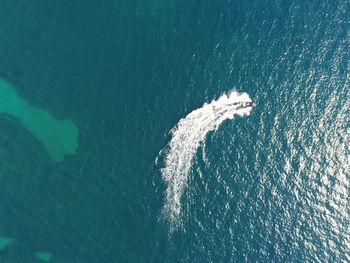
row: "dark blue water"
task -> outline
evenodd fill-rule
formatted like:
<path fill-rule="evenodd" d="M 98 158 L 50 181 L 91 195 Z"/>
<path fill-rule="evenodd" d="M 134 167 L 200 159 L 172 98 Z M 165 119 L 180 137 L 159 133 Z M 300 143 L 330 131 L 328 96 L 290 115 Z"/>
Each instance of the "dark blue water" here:
<path fill-rule="evenodd" d="M 346 1 L 244 1 L 240 0 L 176 1 L 44 1 L 2 0 L 0 4 L 0 76 L 15 86 L 19 94 L 32 105 L 46 110 L 58 119 L 71 119 L 79 129 L 79 145 L 76 154 L 67 156 L 60 162 L 53 161 L 38 140 L 11 114 L 0 113 L 0 236 L 15 240 L 0 249 L 0 262 L 27 263 L 48 261 L 61 263 L 148 262 L 350 262 L 349 155 L 350 3 Z M 257 105 L 248 116 L 225 120 L 215 131 L 208 131 L 195 153 L 181 193 L 179 217 L 174 220 L 165 211 L 167 184 L 162 177 L 166 153 L 158 153 L 171 142 L 170 129 L 193 111 L 214 100 L 233 88 L 247 93 Z M 189 142 L 198 135 L 190 127 L 184 141 Z M 50 253 L 51 257 L 44 259 L 37 256 L 37 252 Z M 177 157 L 186 153 L 177 151 Z"/>

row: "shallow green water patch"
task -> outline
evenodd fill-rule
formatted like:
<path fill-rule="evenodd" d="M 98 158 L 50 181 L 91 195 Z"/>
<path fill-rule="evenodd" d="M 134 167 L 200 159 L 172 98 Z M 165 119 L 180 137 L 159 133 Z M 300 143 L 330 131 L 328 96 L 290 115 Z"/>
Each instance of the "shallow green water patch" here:
<path fill-rule="evenodd" d="M 63 120 L 59 120 L 52 116 L 51 113 L 45 110 L 34 106 L 30 104 L 18 94 L 15 88 L 5 80 L 0 78 L 0 113 L 6 113 L 18 118 L 28 131 L 29 131 L 42 143 L 46 150 L 54 161 L 61 161 L 66 155 L 75 154 L 78 146 L 78 128 L 70 119 Z"/>
<path fill-rule="evenodd" d="M 39 259 L 43 261 L 50 262 L 52 257 L 52 253 L 46 252 L 38 252 L 34 254 L 36 255 L 35 256 Z"/>
<path fill-rule="evenodd" d="M 11 238 L 4 237 L 0 237 L 0 250 L 4 249 L 6 246 L 14 242 L 15 240 Z"/>

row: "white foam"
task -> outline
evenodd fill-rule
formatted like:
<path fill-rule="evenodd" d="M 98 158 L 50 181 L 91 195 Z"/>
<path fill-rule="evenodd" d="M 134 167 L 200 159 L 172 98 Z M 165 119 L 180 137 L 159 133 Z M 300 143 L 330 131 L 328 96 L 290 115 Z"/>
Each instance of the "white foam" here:
<path fill-rule="evenodd" d="M 165 151 L 161 150 L 160 154 L 165 153 L 164 158 L 164 168 L 161 169 L 161 175 L 166 184 L 166 197 L 163 212 L 172 225 L 180 225 L 181 203 L 181 196 L 187 184 L 188 177 L 194 157 L 201 143 L 204 147 L 205 139 L 209 131 L 213 131 L 217 130 L 221 123 L 227 119 L 233 119 L 235 114 L 242 116 L 249 115 L 252 109 L 251 107 L 243 108 L 238 105 L 234 105 L 235 102 L 250 102 L 251 100 L 247 93 L 239 93 L 235 91 L 231 91 L 230 93 L 222 95 L 219 99 L 215 100 L 208 104 L 206 103 L 200 108 L 193 111 L 179 121 L 177 125 L 170 131 L 172 138 L 166 147 Z"/>

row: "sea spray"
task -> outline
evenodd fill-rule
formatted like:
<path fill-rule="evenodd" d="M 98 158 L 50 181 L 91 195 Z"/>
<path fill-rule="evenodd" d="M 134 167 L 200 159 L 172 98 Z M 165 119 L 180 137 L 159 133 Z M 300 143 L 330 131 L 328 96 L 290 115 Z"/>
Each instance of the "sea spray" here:
<path fill-rule="evenodd" d="M 166 188 L 165 201 L 163 209 L 163 214 L 169 221 L 172 228 L 178 226 L 181 222 L 180 218 L 181 212 L 181 197 L 187 185 L 188 175 L 190 171 L 194 157 L 200 145 L 205 146 L 205 140 L 209 131 L 216 131 L 222 122 L 227 119 L 233 119 L 235 115 L 244 116 L 250 114 L 252 107 L 245 107 L 245 102 L 251 102 L 250 96 L 246 93 L 239 93 L 235 91 L 231 91 L 208 104 L 206 103 L 200 108 L 193 111 L 179 121 L 176 126 L 171 129 L 170 134 L 172 137 L 169 143 L 160 153 L 164 159 L 164 166 L 161 170 L 162 177 L 166 184 Z"/>

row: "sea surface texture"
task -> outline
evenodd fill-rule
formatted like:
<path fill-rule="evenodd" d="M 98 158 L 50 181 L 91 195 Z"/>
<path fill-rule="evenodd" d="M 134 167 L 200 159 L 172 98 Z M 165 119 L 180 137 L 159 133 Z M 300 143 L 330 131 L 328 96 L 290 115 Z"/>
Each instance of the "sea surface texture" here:
<path fill-rule="evenodd" d="M 281 0 L 214 0 L 82 1 L 72 0 L 50 1 L 0 0 L 0 263 L 71 263 L 158 262 L 163 263 L 218 262 L 308 262 L 350 262 L 350 3 L 345 0 L 303 1 Z M 255 108 L 242 108 L 239 103 L 250 101 L 257 103 Z"/>

